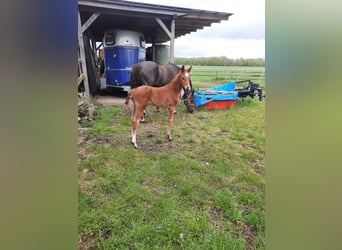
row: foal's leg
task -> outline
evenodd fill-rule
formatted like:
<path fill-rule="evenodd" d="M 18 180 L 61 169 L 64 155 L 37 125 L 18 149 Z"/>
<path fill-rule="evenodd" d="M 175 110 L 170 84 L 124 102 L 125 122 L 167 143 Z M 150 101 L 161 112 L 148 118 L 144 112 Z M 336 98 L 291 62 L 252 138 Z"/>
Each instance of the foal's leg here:
<path fill-rule="evenodd" d="M 132 132 L 131 130 L 132 138 L 132 143 L 135 148 L 138 148 L 138 146 L 136 142 L 136 139 L 137 131 L 140 121 L 140 116 L 134 116 L 134 118 L 132 120 Z"/>
<path fill-rule="evenodd" d="M 171 141 L 172 139 L 171 133 L 171 129 L 173 121 L 173 117 L 174 107 L 170 106 L 168 108 L 168 124 L 167 135 L 169 140 Z"/>
<path fill-rule="evenodd" d="M 137 129 L 139 125 L 139 119 L 137 119 L 136 120 L 135 115 L 132 119 L 131 125 L 132 123 L 131 131 L 132 141 L 131 141 L 134 147 L 137 148 L 138 148 L 138 146 L 136 142 L 136 139 Z"/>
<path fill-rule="evenodd" d="M 131 131 L 132 137 L 132 143 L 136 149 L 137 148 L 138 148 L 136 141 L 137 130 L 139 125 L 141 116 L 142 116 L 143 112 L 144 109 L 142 109 L 138 107 L 136 107 L 135 110 L 135 112 L 132 118 L 132 127 Z"/>
<path fill-rule="evenodd" d="M 140 119 L 140 122 L 145 122 L 146 120 L 145 121 L 146 112 L 144 109 L 143 114 Z"/>

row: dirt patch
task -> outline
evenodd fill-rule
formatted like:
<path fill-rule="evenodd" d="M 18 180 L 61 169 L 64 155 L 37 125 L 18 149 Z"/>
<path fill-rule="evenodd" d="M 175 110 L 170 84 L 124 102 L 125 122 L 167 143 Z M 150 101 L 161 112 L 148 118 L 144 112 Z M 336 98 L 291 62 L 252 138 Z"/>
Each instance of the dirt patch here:
<path fill-rule="evenodd" d="M 96 246 L 96 240 L 89 236 L 79 234 L 78 237 L 78 249 L 87 250 L 93 250 L 98 249 L 94 246 Z"/>
<path fill-rule="evenodd" d="M 125 106 L 125 97 L 120 96 L 102 95 L 97 95 L 93 97 L 95 101 L 103 106 L 113 106 L 120 107 Z"/>
<path fill-rule="evenodd" d="M 243 236 L 247 243 L 248 248 L 246 249 L 255 249 L 254 244 L 254 242 L 257 236 L 257 230 L 253 227 L 249 225 L 242 221 L 236 221 L 236 225 L 237 225 L 242 228 L 241 229 L 240 234 L 243 235 Z"/>
<path fill-rule="evenodd" d="M 120 140 L 116 137 L 111 135 L 100 134 L 96 132 L 92 131 L 88 128 L 83 128 L 79 127 L 78 130 L 78 162 L 87 158 L 90 158 L 96 156 L 97 154 L 88 150 L 87 150 L 90 146 L 95 145 L 103 145 L 106 147 L 117 145 Z"/>
<path fill-rule="evenodd" d="M 217 230 L 220 232 L 224 232 L 228 231 L 226 227 L 227 226 L 224 226 L 222 222 L 224 217 L 224 213 L 222 209 L 220 207 L 214 206 L 210 206 L 205 209 L 205 210 L 210 216 L 210 221 L 211 223 L 215 228 Z"/>
<path fill-rule="evenodd" d="M 94 156 L 86 149 L 93 145 L 102 145 L 106 147 L 116 146 L 117 147 L 127 146 L 131 146 L 131 135 L 129 130 L 127 130 L 127 133 L 123 133 L 103 134 L 92 131 L 88 128 L 78 127 L 78 161 Z M 166 127 L 164 128 L 162 124 L 155 122 L 147 122 L 145 123 L 141 123 L 138 129 L 137 140 L 139 146 L 138 150 L 142 150 L 146 152 L 162 152 L 168 149 L 171 142 L 167 139 L 166 132 Z M 165 136 L 163 133 L 165 130 Z"/>
<path fill-rule="evenodd" d="M 166 136 L 162 136 L 160 132 L 161 128 L 162 130 L 161 124 L 154 122 L 149 122 L 145 123 L 141 123 L 138 129 L 139 131 L 137 135 L 137 141 L 140 149 L 142 149 L 147 152 L 161 152 L 165 148 Z"/>

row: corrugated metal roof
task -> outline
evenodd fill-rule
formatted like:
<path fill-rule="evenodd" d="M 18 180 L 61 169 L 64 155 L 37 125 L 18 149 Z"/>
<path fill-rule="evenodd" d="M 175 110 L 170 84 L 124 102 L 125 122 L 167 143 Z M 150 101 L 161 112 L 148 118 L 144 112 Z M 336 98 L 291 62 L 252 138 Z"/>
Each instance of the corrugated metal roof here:
<path fill-rule="evenodd" d="M 79 0 L 78 3 L 82 24 L 95 12 L 101 13 L 100 15 L 89 28 L 96 41 L 102 41 L 104 31 L 110 28 L 124 29 L 140 31 L 144 34 L 147 43 L 161 43 L 171 40 L 168 36 L 156 21 L 156 18 L 160 18 L 169 29 L 173 18 L 175 18 L 175 38 L 194 32 L 207 26 L 211 26 L 212 23 L 218 23 L 224 20 L 228 20 L 232 13 L 228 13 L 195 9 L 151 4 L 142 3 L 118 0 Z"/>

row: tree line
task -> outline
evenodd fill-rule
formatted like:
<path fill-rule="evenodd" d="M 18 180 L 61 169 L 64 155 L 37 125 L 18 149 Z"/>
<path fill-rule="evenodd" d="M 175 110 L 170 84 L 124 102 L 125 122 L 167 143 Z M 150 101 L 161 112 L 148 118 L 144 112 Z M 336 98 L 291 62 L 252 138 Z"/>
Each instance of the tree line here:
<path fill-rule="evenodd" d="M 220 56 L 222 57 L 198 57 L 190 58 L 176 57 L 175 60 L 175 64 L 180 65 L 188 65 L 207 66 L 265 66 L 265 61 L 263 58 L 253 59 L 247 59 L 243 58 L 235 59 L 231 59 L 224 56 Z"/>

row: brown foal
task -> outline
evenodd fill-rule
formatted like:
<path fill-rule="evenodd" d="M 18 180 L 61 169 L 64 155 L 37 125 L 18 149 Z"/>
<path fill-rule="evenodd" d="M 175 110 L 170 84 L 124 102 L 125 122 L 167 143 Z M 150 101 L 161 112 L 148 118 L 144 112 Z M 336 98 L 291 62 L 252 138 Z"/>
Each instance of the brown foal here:
<path fill-rule="evenodd" d="M 132 143 L 135 148 L 139 148 L 136 142 L 136 135 L 140 120 L 147 105 L 150 103 L 157 107 L 164 107 L 168 109 L 168 122 L 167 135 L 169 140 L 172 141 L 171 133 L 171 129 L 173 121 L 173 114 L 175 107 L 179 100 L 180 94 L 183 87 L 188 94 L 191 90 L 190 80 L 190 72 L 193 66 L 191 66 L 186 70 L 184 65 L 183 65 L 180 72 L 173 77 L 167 84 L 162 87 L 153 87 L 145 85 L 132 89 L 127 96 L 125 103 L 127 106 L 132 98 L 134 109 L 131 116 L 131 129 Z"/>

